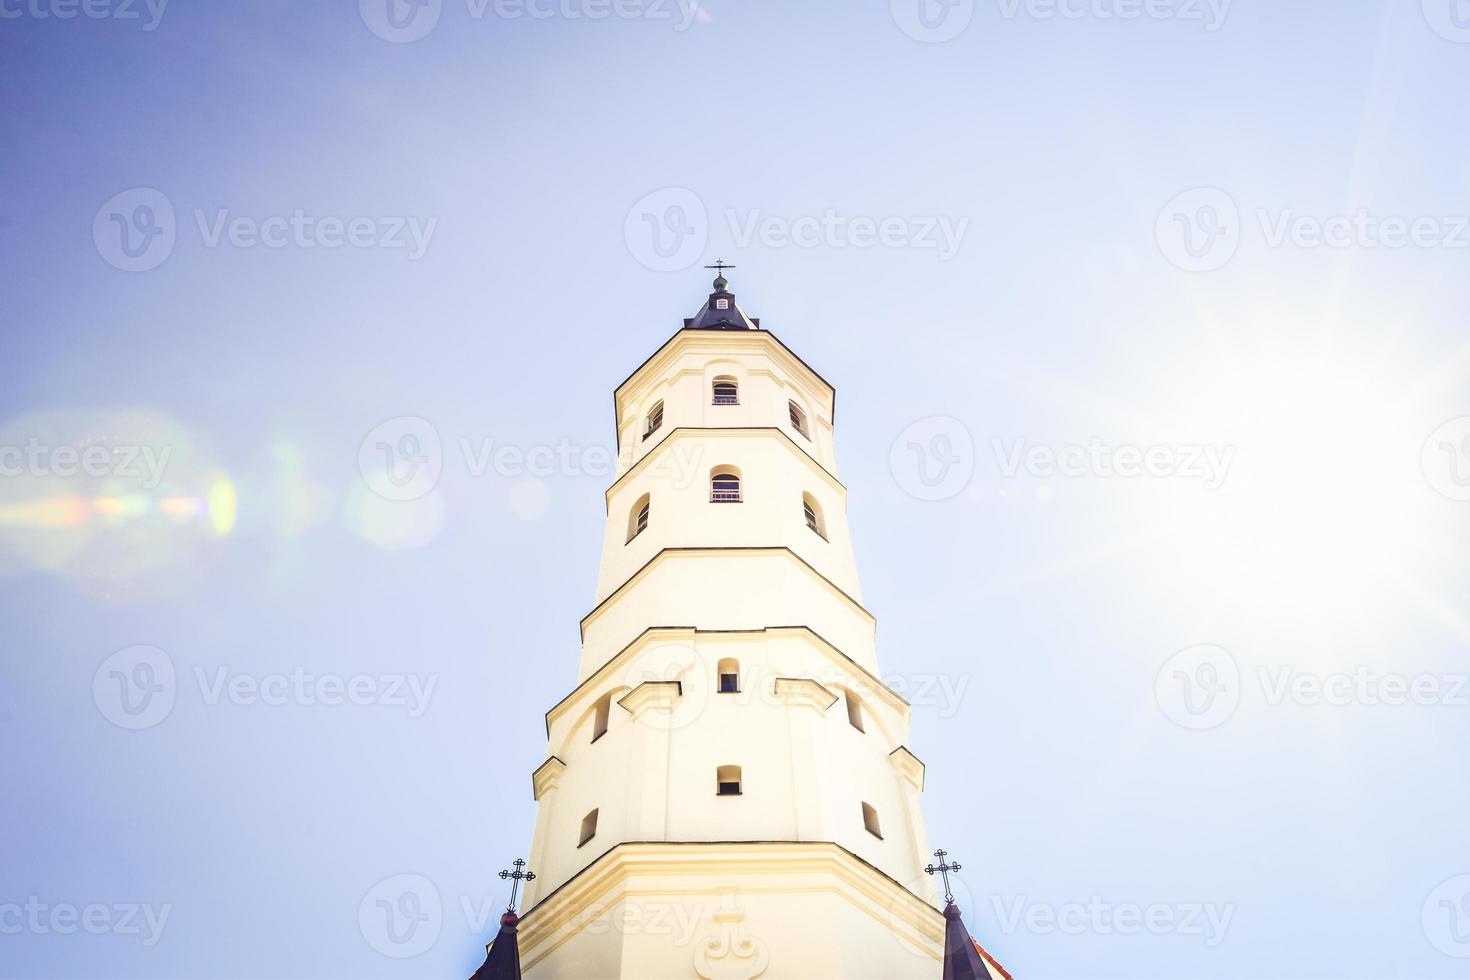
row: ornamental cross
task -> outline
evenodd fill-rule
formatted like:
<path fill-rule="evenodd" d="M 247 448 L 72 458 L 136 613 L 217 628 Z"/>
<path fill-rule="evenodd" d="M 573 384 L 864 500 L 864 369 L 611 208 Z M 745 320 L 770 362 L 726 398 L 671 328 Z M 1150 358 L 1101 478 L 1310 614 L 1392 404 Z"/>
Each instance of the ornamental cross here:
<path fill-rule="evenodd" d="M 737 267 L 731 264 L 725 264 L 722 259 L 717 259 L 717 263 L 704 266 L 706 269 L 716 269 L 718 275 L 723 276 L 723 271 L 726 269 L 732 269 Z"/>
<path fill-rule="evenodd" d="M 534 880 L 536 876 L 532 871 L 522 871 L 526 864 L 525 860 L 517 858 L 513 863 L 514 872 L 506 870 L 499 871 L 499 877 L 503 880 L 507 879 L 512 880 L 512 889 L 510 901 L 507 907 L 508 911 L 514 911 L 515 907 L 517 890 L 523 880 L 528 882 Z"/>
<path fill-rule="evenodd" d="M 961 870 L 961 865 L 957 862 L 947 863 L 943 862 L 948 853 L 941 848 L 933 854 L 940 862 L 937 866 L 931 863 L 923 869 L 926 873 L 932 875 L 937 872 L 941 875 L 944 885 L 946 903 L 952 903 L 954 897 L 950 887 L 948 872 L 957 872 Z"/>

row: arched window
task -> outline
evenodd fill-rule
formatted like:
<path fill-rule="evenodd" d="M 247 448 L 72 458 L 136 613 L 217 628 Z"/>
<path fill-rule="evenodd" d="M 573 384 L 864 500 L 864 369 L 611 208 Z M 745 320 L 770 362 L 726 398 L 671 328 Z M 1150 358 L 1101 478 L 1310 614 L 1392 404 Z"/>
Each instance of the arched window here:
<path fill-rule="evenodd" d="M 650 494 L 645 494 L 636 502 L 630 512 L 628 531 L 626 541 L 630 542 L 645 530 L 648 526 L 651 506 L 651 498 Z"/>
<path fill-rule="evenodd" d="M 733 377 L 722 376 L 715 379 L 713 385 L 713 405 L 738 405 L 738 383 Z"/>
<path fill-rule="evenodd" d="M 655 404 L 646 417 L 643 439 L 647 439 L 663 425 L 664 402 L 660 400 Z"/>
<path fill-rule="evenodd" d="M 717 668 L 717 689 L 719 693 L 739 693 L 739 661 L 733 658 L 727 658 L 719 661 Z"/>
<path fill-rule="evenodd" d="M 717 503 L 737 503 L 742 502 L 742 490 L 740 474 L 732 468 L 723 468 L 712 471 L 711 482 L 711 501 Z"/>
<path fill-rule="evenodd" d="M 809 440 L 810 440 L 810 434 L 807 425 L 807 418 L 805 412 L 799 407 L 795 401 L 788 401 L 789 416 L 792 427 Z"/>
<path fill-rule="evenodd" d="M 582 819 L 578 848 L 584 845 L 595 837 L 598 818 L 598 809 L 593 809 Z"/>
<path fill-rule="evenodd" d="M 876 809 L 864 801 L 861 805 L 864 825 L 867 831 L 882 840 L 882 835 L 878 815 Z"/>
<path fill-rule="evenodd" d="M 611 693 L 601 697 L 595 705 L 593 722 L 592 741 L 596 741 L 607 733 L 610 715 Z"/>
<path fill-rule="evenodd" d="M 820 506 L 810 494 L 803 493 L 803 512 L 806 526 L 825 540 L 827 536 Z"/>
<path fill-rule="evenodd" d="M 843 691 L 849 724 L 860 732 L 865 732 L 861 702 L 851 691 Z"/>
<path fill-rule="evenodd" d="M 740 766 L 732 765 L 724 765 L 717 768 L 717 796 L 733 796 L 742 794 L 742 774 Z"/>

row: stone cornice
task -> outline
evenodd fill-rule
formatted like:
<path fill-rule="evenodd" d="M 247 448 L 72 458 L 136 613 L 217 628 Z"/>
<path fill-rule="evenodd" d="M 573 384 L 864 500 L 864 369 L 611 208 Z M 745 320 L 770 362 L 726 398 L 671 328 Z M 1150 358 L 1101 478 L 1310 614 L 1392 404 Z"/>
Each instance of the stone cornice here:
<path fill-rule="evenodd" d="M 585 911 L 590 908 L 608 908 L 637 888 L 629 888 L 629 879 L 662 876 L 687 880 L 687 886 L 660 882 L 657 893 L 667 896 L 674 887 L 679 893 L 718 896 L 728 875 L 738 873 L 742 892 L 800 892 L 810 894 L 813 886 L 803 876 L 820 875 L 829 889 L 915 947 L 935 957 L 936 972 L 943 945 L 945 921 L 940 912 L 902 884 L 847 849 L 833 842 L 755 841 L 669 842 L 640 841 L 616 844 L 555 889 L 521 917 L 519 939 L 525 968 L 530 968 L 586 926 Z"/>
<path fill-rule="evenodd" d="M 533 786 L 533 799 L 538 801 L 548 792 L 554 788 L 567 767 L 561 759 L 555 756 L 551 756 L 532 774 Z"/>
<path fill-rule="evenodd" d="M 702 546 L 664 548 L 659 551 L 609 594 L 579 622 L 580 635 L 584 642 L 588 624 L 623 593 L 639 580 L 647 575 L 652 568 L 669 557 L 698 554 L 709 555 L 724 553 L 769 554 L 783 553 L 800 565 L 858 612 L 870 623 L 876 626 L 876 617 L 847 592 L 839 587 L 793 550 L 785 546 Z"/>
<path fill-rule="evenodd" d="M 777 698 L 791 705 L 809 707 L 813 709 L 819 714 L 823 714 L 838 700 L 838 696 L 816 680 L 811 678 L 775 678 L 774 691 Z"/>
<path fill-rule="evenodd" d="M 672 708 L 677 698 L 682 695 L 682 683 L 676 680 L 671 681 L 648 681 L 641 683 L 617 702 L 622 707 L 629 712 L 633 719 L 637 720 L 649 711 L 661 708 Z"/>
<path fill-rule="evenodd" d="M 604 493 L 605 513 L 610 513 L 611 498 L 624 484 L 636 475 L 653 465 L 650 461 L 661 455 L 665 447 L 677 438 L 736 436 L 759 432 L 778 433 L 790 449 L 800 458 L 806 461 L 811 469 L 841 494 L 845 503 L 848 491 L 830 470 L 797 442 L 782 428 L 775 426 L 719 427 L 678 426 L 671 430 L 637 461 L 614 480 Z"/>
<path fill-rule="evenodd" d="M 900 745 L 889 754 L 890 761 L 902 777 L 918 790 L 922 791 L 924 786 L 925 766 L 906 746 Z"/>

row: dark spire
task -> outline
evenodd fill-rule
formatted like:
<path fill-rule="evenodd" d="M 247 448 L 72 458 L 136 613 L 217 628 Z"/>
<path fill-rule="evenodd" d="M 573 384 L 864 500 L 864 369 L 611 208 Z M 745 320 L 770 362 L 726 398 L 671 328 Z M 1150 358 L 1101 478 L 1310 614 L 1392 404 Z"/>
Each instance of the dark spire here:
<path fill-rule="evenodd" d="M 943 969 L 943 980 L 991 980 L 991 974 L 981 958 L 978 947 L 964 925 L 959 908 L 951 901 L 945 907 L 944 914 L 946 921 Z"/>
<path fill-rule="evenodd" d="M 521 972 L 516 928 L 519 921 L 515 911 L 516 894 L 521 883 L 535 880 L 536 875 L 531 871 L 525 871 L 526 861 L 518 858 L 513 863 L 514 871 L 504 870 L 499 873 L 501 878 L 512 882 L 511 898 L 506 910 L 500 920 L 500 929 L 495 939 L 488 948 L 486 959 L 479 969 L 471 976 L 470 980 L 521 980 Z"/>
<path fill-rule="evenodd" d="M 470 980 L 521 980 L 522 976 L 519 955 L 517 933 L 518 918 L 514 911 L 508 911 L 501 916 L 499 932 L 487 951 L 486 960 L 476 972 L 471 976 Z"/>
<path fill-rule="evenodd" d="M 749 318 L 737 304 L 733 293 L 728 290 L 729 283 L 723 274 L 724 270 L 736 268 L 718 259 L 716 264 L 705 267 L 717 270 L 717 276 L 713 281 L 713 290 L 704 306 L 695 316 L 684 320 L 684 329 L 733 330 L 753 330 L 759 328 L 759 318 Z"/>

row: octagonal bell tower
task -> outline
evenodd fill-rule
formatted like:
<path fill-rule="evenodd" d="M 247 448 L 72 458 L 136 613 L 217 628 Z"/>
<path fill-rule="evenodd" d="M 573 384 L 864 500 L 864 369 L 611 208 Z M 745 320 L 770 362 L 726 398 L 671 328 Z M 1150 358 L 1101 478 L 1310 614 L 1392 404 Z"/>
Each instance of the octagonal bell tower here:
<path fill-rule="evenodd" d="M 581 622 L 582 652 L 576 687 L 547 713 L 548 757 L 532 776 L 538 810 L 530 858 L 535 871 L 520 928 L 525 976 L 534 980 L 608 978 L 938 978 L 946 926 L 924 867 L 927 848 L 919 804 L 924 768 L 907 746 L 909 705 L 878 677 L 874 617 L 863 604 L 833 447 L 835 389 L 740 308 L 722 275 L 701 310 L 615 390 L 619 469 L 605 496 L 607 517 L 595 603 Z"/>

